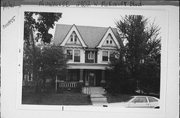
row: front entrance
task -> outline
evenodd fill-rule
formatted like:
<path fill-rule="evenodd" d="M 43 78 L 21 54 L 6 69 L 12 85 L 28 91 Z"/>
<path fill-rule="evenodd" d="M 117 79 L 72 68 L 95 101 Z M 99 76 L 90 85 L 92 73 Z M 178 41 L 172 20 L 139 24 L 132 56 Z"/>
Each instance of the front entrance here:
<path fill-rule="evenodd" d="M 85 80 L 85 85 L 88 86 L 96 86 L 96 75 L 94 71 L 86 71 L 85 75 L 86 73 Z"/>
<path fill-rule="evenodd" d="M 96 78 L 94 73 L 93 72 L 89 72 L 88 78 L 89 84 L 89 86 L 95 86 L 96 84 Z"/>

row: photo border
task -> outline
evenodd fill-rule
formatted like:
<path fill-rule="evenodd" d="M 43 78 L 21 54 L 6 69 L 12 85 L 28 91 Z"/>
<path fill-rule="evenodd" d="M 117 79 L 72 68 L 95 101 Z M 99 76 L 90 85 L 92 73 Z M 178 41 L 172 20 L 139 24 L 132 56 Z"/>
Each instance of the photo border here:
<path fill-rule="evenodd" d="M 165 38 L 166 39 L 161 40 L 161 46 L 162 44 L 161 51 L 162 51 L 161 56 L 161 67 L 160 96 L 160 109 L 148 109 L 128 108 L 122 109 L 124 108 L 108 108 L 104 107 L 86 106 L 77 106 L 55 105 L 23 105 L 21 104 L 22 96 L 22 67 L 23 45 L 24 17 L 24 12 L 26 11 L 51 12 L 59 12 L 61 13 L 60 9 L 65 9 L 65 7 L 57 7 L 53 6 L 53 10 L 52 11 L 52 7 L 42 6 L 36 6 L 30 5 L 32 6 L 28 6 L 24 5 L 26 6 L 21 6 L 19 13 L 19 17 L 18 21 L 20 25 L 19 42 L 20 46 L 19 44 L 18 63 L 18 69 L 17 90 L 17 109 L 26 110 L 54 110 L 63 111 L 62 108 L 66 111 L 87 112 L 104 112 L 113 113 L 111 112 L 126 114 L 128 112 L 134 113 L 140 115 L 148 115 L 155 114 L 158 116 L 163 116 L 166 114 L 167 100 L 166 102 L 167 93 L 167 89 L 168 71 L 168 67 L 169 63 L 168 59 L 169 39 L 170 41 L 169 32 L 169 10 L 164 7 L 165 8 L 160 8 L 155 6 L 151 6 L 131 7 L 124 6 L 108 7 L 95 7 L 97 6 L 89 7 L 88 8 L 100 9 L 117 9 L 133 11 L 134 10 L 137 12 L 142 12 L 142 10 L 149 11 L 160 11 L 165 13 L 167 19 L 166 23 L 166 32 L 164 32 Z M 76 8 L 76 6 L 72 6 L 68 8 Z M 88 9 L 84 8 L 82 9 Z M 40 9 L 38 8 L 41 7 Z M 77 7 L 80 8 L 82 7 Z"/>

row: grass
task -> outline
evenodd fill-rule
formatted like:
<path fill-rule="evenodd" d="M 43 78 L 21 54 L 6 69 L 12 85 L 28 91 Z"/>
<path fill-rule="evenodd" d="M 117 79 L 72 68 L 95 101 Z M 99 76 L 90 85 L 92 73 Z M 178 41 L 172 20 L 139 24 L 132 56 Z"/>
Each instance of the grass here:
<path fill-rule="evenodd" d="M 22 104 L 28 104 L 45 105 L 90 105 L 92 104 L 90 100 L 89 95 L 87 95 L 80 93 L 68 91 L 61 93 L 43 93 L 39 94 L 33 93 L 23 93 L 22 98 Z"/>
<path fill-rule="evenodd" d="M 107 98 L 107 102 L 110 103 L 122 102 L 126 102 L 132 98 L 132 95 L 128 94 L 119 94 L 113 95 L 109 94 L 105 94 L 105 95 Z"/>

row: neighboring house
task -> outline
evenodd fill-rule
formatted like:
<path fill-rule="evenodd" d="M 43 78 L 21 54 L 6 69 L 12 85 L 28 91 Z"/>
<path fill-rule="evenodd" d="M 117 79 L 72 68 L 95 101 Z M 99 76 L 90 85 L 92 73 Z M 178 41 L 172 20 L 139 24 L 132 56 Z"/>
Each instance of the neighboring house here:
<path fill-rule="evenodd" d="M 55 77 L 57 81 L 62 83 L 62 87 L 63 86 L 76 86 L 76 83 L 82 83 L 84 87 L 85 86 L 100 86 L 105 83 L 106 83 L 106 78 L 108 74 L 105 69 L 109 68 L 109 66 L 111 58 L 115 58 L 114 52 L 115 53 L 121 46 L 122 42 L 118 41 L 117 37 L 118 35 L 116 28 L 106 27 L 99 27 L 85 26 L 67 25 L 57 24 L 56 26 L 54 38 L 53 43 L 58 46 L 62 46 L 64 50 L 64 52 L 67 56 L 68 60 L 67 64 L 67 68 L 66 77 L 62 78 L 59 76 Z"/>

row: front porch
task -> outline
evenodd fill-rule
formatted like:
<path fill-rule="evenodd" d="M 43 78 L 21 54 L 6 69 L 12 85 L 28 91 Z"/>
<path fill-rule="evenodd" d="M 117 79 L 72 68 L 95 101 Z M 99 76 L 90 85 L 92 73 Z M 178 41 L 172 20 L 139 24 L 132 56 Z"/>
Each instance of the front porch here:
<path fill-rule="evenodd" d="M 105 70 L 86 69 L 67 69 L 66 73 L 66 77 L 64 78 L 59 77 L 61 76 L 56 76 L 56 89 L 60 87 L 61 89 L 61 87 L 66 88 L 74 88 L 78 87 L 78 83 L 79 84 L 82 86 L 90 87 L 88 86 L 94 87 L 101 86 L 106 83 L 105 78 Z"/>

